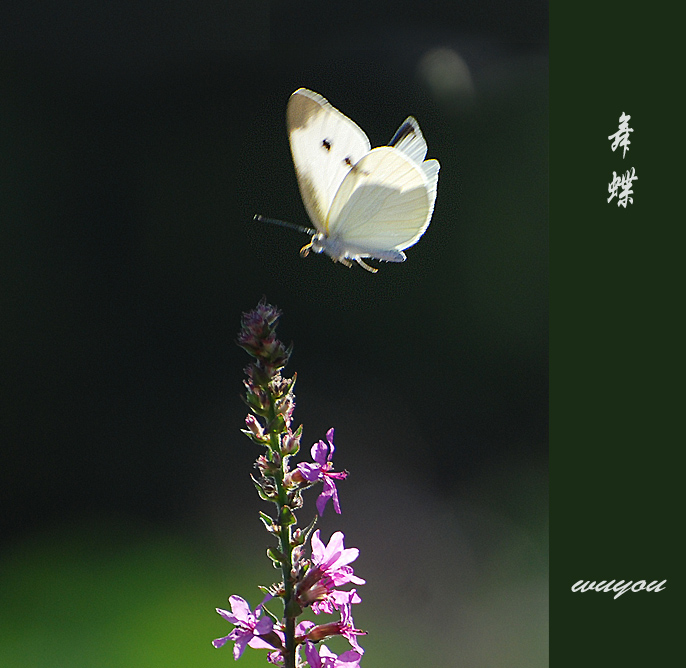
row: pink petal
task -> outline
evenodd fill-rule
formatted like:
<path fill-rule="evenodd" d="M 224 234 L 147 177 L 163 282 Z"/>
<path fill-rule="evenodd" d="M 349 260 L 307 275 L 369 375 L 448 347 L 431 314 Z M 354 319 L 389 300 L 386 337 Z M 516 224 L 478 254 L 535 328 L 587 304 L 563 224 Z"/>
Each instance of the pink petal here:
<path fill-rule="evenodd" d="M 326 548 L 324 558 L 327 565 L 333 563 L 338 557 L 343 550 L 344 544 L 344 534 L 338 530 L 332 535 Z"/>
<path fill-rule="evenodd" d="M 355 668 L 355 666 L 359 666 L 359 662 L 362 657 L 362 655 L 354 650 L 348 650 L 339 656 L 337 660 L 337 667 L 344 668 L 341 664 L 353 664 L 348 668 Z"/>
<path fill-rule="evenodd" d="M 300 635 L 304 635 L 315 626 L 314 622 L 307 620 L 299 623 L 296 628 L 296 636 Z"/>
<path fill-rule="evenodd" d="M 254 649 L 264 649 L 273 650 L 276 648 L 272 644 L 268 643 L 258 636 L 254 636 L 248 641 L 248 646 Z"/>
<path fill-rule="evenodd" d="M 305 654 L 308 662 L 311 668 L 322 668 L 322 662 L 318 651 L 313 643 L 307 640 L 305 647 Z"/>
<path fill-rule="evenodd" d="M 329 451 L 329 446 L 328 446 L 321 441 L 313 445 L 311 449 L 311 454 L 313 461 L 321 465 L 326 464 Z"/>
<path fill-rule="evenodd" d="M 330 484 L 332 500 L 335 512 L 338 514 L 341 514 L 341 509 L 336 487 L 334 483 L 327 479 L 324 485 L 326 488 L 326 483 Z"/>
<path fill-rule="evenodd" d="M 273 620 L 268 617 L 262 617 L 257 623 L 254 628 L 255 635 L 263 635 L 269 633 L 273 628 Z"/>
<path fill-rule="evenodd" d="M 269 593 L 267 593 L 264 598 L 258 605 L 255 610 L 256 614 L 258 613 L 258 609 L 263 607 L 267 602 L 273 598 L 273 594 Z"/>
<path fill-rule="evenodd" d="M 319 464 L 303 463 L 299 463 L 297 468 L 305 479 L 309 482 L 316 482 L 321 476 L 321 467 Z"/>
<path fill-rule="evenodd" d="M 247 633 L 243 633 L 240 637 L 235 640 L 233 653 L 234 655 L 234 659 L 238 660 L 242 654 L 251 638 L 251 634 Z"/>
<path fill-rule="evenodd" d="M 356 560 L 359 555 L 359 548 L 345 548 L 341 553 L 337 555 L 337 560 L 330 565 L 330 570 L 334 570 L 339 569 L 344 566 Z"/>
<path fill-rule="evenodd" d="M 320 538 L 320 531 L 318 528 L 314 533 L 311 538 L 311 543 L 313 560 L 316 564 L 321 563 L 322 558 L 325 553 L 325 547 L 323 543 Z"/>
<path fill-rule="evenodd" d="M 329 499 L 334 495 L 335 491 L 335 486 L 331 483 L 325 478 L 324 481 L 324 488 L 322 492 L 317 499 L 316 504 L 317 509 L 320 516 L 323 516 L 324 511 Z M 338 511 L 340 515 L 340 507 Z M 330 488 L 333 487 L 333 490 Z"/>
<path fill-rule="evenodd" d="M 248 617 L 251 613 L 248 603 L 241 597 L 236 595 L 232 595 L 229 600 L 233 612 L 237 620 L 243 621 L 247 621 Z"/>
<path fill-rule="evenodd" d="M 224 619 L 233 624 L 237 624 L 238 620 L 233 614 L 226 610 L 222 609 L 216 608 L 217 613 L 221 615 Z"/>

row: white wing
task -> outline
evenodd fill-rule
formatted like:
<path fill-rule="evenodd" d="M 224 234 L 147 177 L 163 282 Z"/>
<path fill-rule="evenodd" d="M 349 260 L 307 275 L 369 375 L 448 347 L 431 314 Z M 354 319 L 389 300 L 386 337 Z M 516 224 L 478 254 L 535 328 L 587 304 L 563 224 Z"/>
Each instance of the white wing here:
<path fill-rule="evenodd" d="M 287 108 L 287 125 L 292 154 L 301 195 L 310 219 L 319 232 L 327 233 L 326 220 L 336 192 L 351 169 L 370 149 L 370 143 L 364 132 L 351 120 L 336 109 L 323 97 L 309 90 L 302 88 L 293 93 L 289 100 Z"/>
<path fill-rule="evenodd" d="M 421 164 L 425 157 L 427 152 L 427 145 L 420 130 L 418 123 L 414 117 L 410 116 L 402 124 L 389 143 L 389 145 L 403 152 L 409 157 L 417 163 Z"/>
<path fill-rule="evenodd" d="M 423 162 L 421 167 L 424 172 L 427 179 L 428 194 L 429 194 L 431 212 L 433 212 L 434 205 L 436 197 L 437 189 L 438 174 L 440 169 L 440 165 L 437 159 L 432 159 Z"/>
<path fill-rule="evenodd" d="M 379 147 L 364 156 L 353 168 L 339 188 L 329 213 L 328 224 L 328 235 L 346 246 L 374 256 L 374 251 L 402 250 L 416 243 L 429 225 L 434 203 L 439 166 L 437 161 L 431 160 L 420 165 L 396 147 Z"/>
<path fill-rule="evenodd" d="M 427 146 L 418 124 L 415 118 L 410 116 L 403 123 L 390 141 L 389 145 L 403 152 L 411 159 L 420 164 L 426 175 L 429 186 L 429 194 L 431 202 L 431 208 L 433 211 L 433 205 L 435 201 L 439 168 L 440 168 L 438 161 L 434 160 L 424 161 L 427 151 Z"/>

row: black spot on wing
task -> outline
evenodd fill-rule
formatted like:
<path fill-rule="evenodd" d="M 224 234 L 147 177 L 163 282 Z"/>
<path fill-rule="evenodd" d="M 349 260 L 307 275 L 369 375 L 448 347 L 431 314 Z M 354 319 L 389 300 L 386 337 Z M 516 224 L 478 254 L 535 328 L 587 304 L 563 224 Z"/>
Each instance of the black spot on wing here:
<path fill-rule="evenodd" d="M 415 134 L 414 126 L 409 122 L 407 121 L 402 124 L 389 143 L 389 146 L 393 147 L 404 139 L 410 136 Z"/>
<path fill-rule="evenodd" d="M 344 164 L 354 172 L 367 176 L 371 173 L 365 170 L 361 170 L 357 164 L 352 162 L 352 158 L 348 155 L 343 161 Z"/>
<path fill-rule="evenodd" d="M 332 146 L 331 142 L 327 139 L 326 138 L 322 140 L 322 146 L 327 152 L 331 150 Z"/>

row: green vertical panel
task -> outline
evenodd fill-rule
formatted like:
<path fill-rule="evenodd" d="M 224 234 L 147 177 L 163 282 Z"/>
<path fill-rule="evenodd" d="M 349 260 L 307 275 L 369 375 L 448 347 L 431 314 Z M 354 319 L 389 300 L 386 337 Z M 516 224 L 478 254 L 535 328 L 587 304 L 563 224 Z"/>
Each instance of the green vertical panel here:
<path fill-rule="evenodd" d="M 678 138 L 680 107 L 674 100 L 681 82 L 678 26 L 683 24 L 683 13 L 659 4 L 576 3 L 551 7 L 551 173 L 551 327 L 552 619 L 551 658 L 554 666 L 663 665 L 676 647 L 676 602 L 680 592 L 677 542 L 679 529 L 682 390 L 679 380 L 683 357 L 678 322 L 683 300 L 680 230 L 683 219 L 679 202 L 680 148 Z M 570 588 L 577 580 L 614 580 L 668 580 L 665 590 L 658 593 L 627 593 L 615 600 L 611 593 L 572 593 Z M 613 171 L 620 174 L 634 167 L 633 202 L 625 208 L 606 202 Z M 623 158 L 621 150 L 612 151 L 609 136 L 617 131 L 622 111 L 631 116 L 631 145 Z"/>

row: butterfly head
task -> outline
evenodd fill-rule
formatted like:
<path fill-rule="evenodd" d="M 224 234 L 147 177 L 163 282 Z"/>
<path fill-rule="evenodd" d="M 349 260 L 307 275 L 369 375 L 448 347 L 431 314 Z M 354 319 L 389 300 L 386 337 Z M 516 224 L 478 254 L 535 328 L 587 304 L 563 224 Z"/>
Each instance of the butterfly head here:
<path fill-rule="evenodd" d="M 326 244 L 326 235 L 323 233 L 317 233 L 312 236 L 311 241 L 300 250 L 300 255 L 305 258 L 311 252 L 317 253 L 321 253 L 325 250 Z"/>

